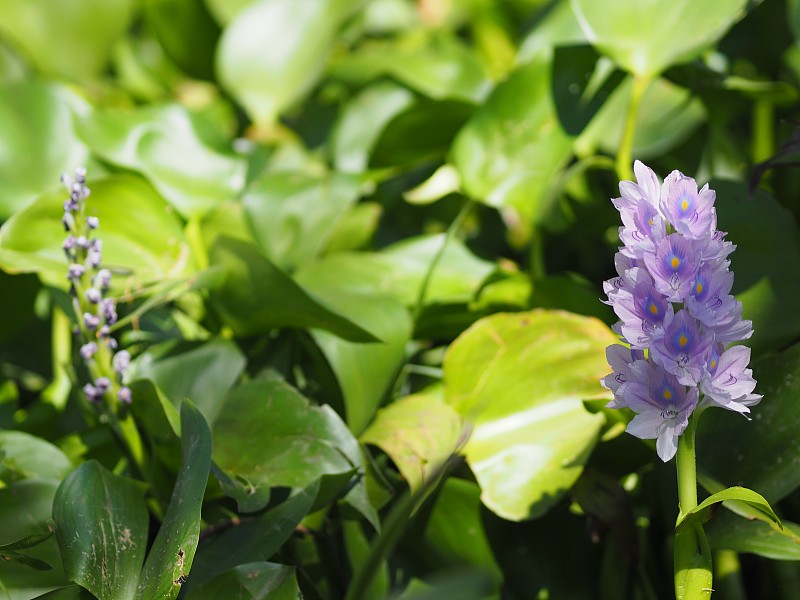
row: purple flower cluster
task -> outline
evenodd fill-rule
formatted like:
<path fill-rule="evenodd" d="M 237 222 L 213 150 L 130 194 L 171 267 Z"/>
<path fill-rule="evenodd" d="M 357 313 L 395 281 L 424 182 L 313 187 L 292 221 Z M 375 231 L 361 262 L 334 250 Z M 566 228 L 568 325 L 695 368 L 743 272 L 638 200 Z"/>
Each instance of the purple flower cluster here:
<path fill-rule="evenodd" d="M 607 359 L 613 371 L 601 381 L 615 396 L 608 406 L 612 408 L 630 407 L 636 414 L 626 431 L 642 439 L 657 439 L 657 453 L 665 463 L 676 454 L 678 438 L 685 429 L 690 415 L 698 405 L 714 405 L 745 414 L 762 396 L 753 393 L 756 383 L 749 368 L 750 348 L 731 344 L 752 336 L 752 322 L 742 319 L 742 305 L 730 293 L 734 279 L 728 258 L 735 248 L 716 227 L 715 192 L 706 185 L 698 191 L 695 180 L 674 170 L 661 185 L 653 170 L 636 160 L 633 167 L 638 182 L 620 182 L 620 197 L 613 200 L 623 223 L 618 232 L 623 243 L 614 259 L 618 276 L 603 284 L 608 300 L 620 320 L 613 328 L 627 345 L 615 344 L 607 348 Z"/>
<path fill-rule="evenodd" d="M 85 385 L 82 390 L 89 401 L 99 403 L 107 392 L 115 396 L 120 403 L 129 404 L 131 400 L 130 389 L 122 385 L 124 372 L 130 361 L 130 354 L 124 350 L 117 352 L 112 358 L 116 383 L 102 373 L 110 372 L 110 365 L 97 365 L 98 361 L 109 362 L 109 357 L 117 348 L 117 342 L 111 335 L 111 326 L 117 321 L 116 302 L 111 298 L 104 297 L 110 286 L 112 274 L 108 269 L 101 268 L 102 256 L 102 240 L 91 237 L 101 224 L 96 216 L 86 215 L 86 198 L 91 194 L 86 182 L 86 169 L 78 168 L 74 178 L 64 174 L 61 178 L 69 193 L 69 198 L 64 201 L 62 222 L 67 234 L 62 246 L 69 263 L 67 272 L 73 304 L 80 321 L 76 331 L 82 343 L 80 353 L 93 377 L 93 382 Z"/>

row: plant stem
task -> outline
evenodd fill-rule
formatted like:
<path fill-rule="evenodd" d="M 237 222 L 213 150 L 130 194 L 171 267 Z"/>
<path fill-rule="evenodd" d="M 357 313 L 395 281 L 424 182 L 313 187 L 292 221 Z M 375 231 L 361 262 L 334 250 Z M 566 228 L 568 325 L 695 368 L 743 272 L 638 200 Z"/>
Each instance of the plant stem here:
<path fill-rule="evenodd" d="M 696 421 L 699 416 L 696 412 L 690 416 L 687 427 L 678 440 L 678 447 L 676 460 L 679 508 L 681 516 L 697 506 L 697 480 L 696 473 L 695 440 Z"/>
<path fill-rule="evenodd" d="M 617 173 L 620 180 L 631 180 L 633 177 L 632 164 L 632 153 L 636 127 L 642 98 L 651 81 L 650 77 L 646 76 L 634 76 L 631 90 L 631 94 L 617 156 L 616 167 Z"/>
<path fill-rule="evenodd" d="M 764 161 L 771 157 L 775 152 L 774 132 L 773 128 L 774 118 L 774 106 L 772 102 L 768 100 L 760 100 L 755 102 L 753 109 L 753 122 L 752 161 L 756 163 Z"/>

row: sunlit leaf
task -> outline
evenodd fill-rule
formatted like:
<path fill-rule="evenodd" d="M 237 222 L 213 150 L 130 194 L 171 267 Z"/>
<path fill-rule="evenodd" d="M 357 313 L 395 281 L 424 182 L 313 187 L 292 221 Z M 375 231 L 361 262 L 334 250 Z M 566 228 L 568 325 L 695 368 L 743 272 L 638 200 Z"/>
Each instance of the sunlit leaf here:
<path fill-rule="evenodd" d="M 603 416 L 585 411 L 582 399 L 609 397 L 598 381 L 608 370 L 605 355 L 606 346 L 616 341 L 616 336 L 598 320 L 559 311 L 536 310 L 525 313 L 492 315 L 477 322 L 451 345 L 444 361 L 445 400 L 473 425 L 472 435 L 463 450 L 482 490 L 482 500 L 492 511 L 506 519 L 519 520 L 541 516 L 567 491 L 580 474 L 603 423 Z"/>
<path fill-rule="evenodd" d="M 79 128 L 80 135 L 96 154 L 109 162 L 142 173 L 153 185 L 184 217 L 201 216 L 218 203 L 237 196 L 245 186 L 245 161 L 222 148 L 216 148 L 204 138 L 203 125 L 199 118 L 178 105 L 140 107 L 134 111 L 117 111 L 97 112 L 82 121 Z"/>
<path fill-rule="evenodd" d="M 746 4 L 746 0 L 720 0 L 708 5 L 690 0 L 623 0 L 610 3 L 599 3 L 592 0 L 570 0 L 573 10 L 587 38 L 604 53 L 608 55 L 630 72 L 638 76 L 650 76 L 660 73 L 670 65 L 690 60 L 719 39 L 743 14 Z"/>
<path fill-rule="evenodd" d="M 717 504 L 729 501 L 745 503 L 759 512 L 763 520 L 769 520 L 782 529 L 781 522 L 766 499 L 758 493 L 744 487 L 731 487 L 711 495 L 694 508 L 681 516 L 676 526 L 676 533 L 687 530 L 710 519 Z"/>
<path fill-rule="evenodd" d="M 300 596 L 293 567 L 267 562 L 253 562 L 239 565 L 228 570 L 209 581 L 196 588 L 187 596 L 187 600 L 216 600 L 227 597 L 234 597 L 241 600 L 297 600 Z"/>
<path fill-rule="evenodd" d="M 77 117 L 88 113 L 90 108 L 80 97 L 64 87 L 38 82 L 27 82 L 0 86 L 0 179 L 4 183 L 0 189 L 0 219 L 6 218 L 32 201 L 43 192 L 58 185 L 58 177 L 63 172 L 71 172 L 79 166 L 85 165 L 88 157 L 88 150 L 76 135 L 73 124 Z"/>

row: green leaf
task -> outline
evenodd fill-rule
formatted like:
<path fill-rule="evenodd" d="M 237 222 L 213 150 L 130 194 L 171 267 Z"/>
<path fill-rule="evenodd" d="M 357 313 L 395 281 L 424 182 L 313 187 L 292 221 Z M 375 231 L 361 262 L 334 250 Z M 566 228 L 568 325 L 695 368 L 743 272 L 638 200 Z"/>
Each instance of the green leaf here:
<path fill-rule="evenodd" d="M 94 596 L 84 589 L 76 585 L 72 585 L 70 586 L 56 589 L 37 597 L 33 600 L 95 600 L 95 596 Z"/>
<path fill-rule="evenodd" d="M 103 265 L 124 274 L 132 273 L 133 277 L 126 282 L 129 286 L 179 277 L 192 271 L 194 267 L 179 219 L 169 212 L 163 199 L 141 178 L 130 175 L 117 175 L 90 181 L 91 194 L 86 201 L 87 213 L 97 215 L 101 224 L 98 235 L 103 243 Z M 4 223 L 0 231 L 0 267 L 10 272 L 36 272 L 47 283 L 63 289 L 67 287 L 66 270 L 67 262 L 60 247 L 65 235 L 61 220 L 63 210 L 64 188 L 45 193 Z"/>
<path fill-rule="evenodd" d="M 800 524 L 783 521 L 783 531 L 777 531 L 766 523 L 758 520 L 747 520 L 731 514 L 723 514 L 713 520 L 709 525 L 707 529 L 710 546 L 715 550 L 726 549 L 741 553 L 750 553 L 774 560 L 787 560 L 800 561 Z"/>
<path fill-rule="evenodd" d="M 348 473 L 363 465 L 358 444 L 333 410 L 326 406 L 310 406 L 307 399 L 286 383 L 274 376 L 243 383 L 229 394 L 223 410 L 213 427 L 214 462 L 229 475 L 242 478 L 256 488 L 284 487 L 303 488 L 327 474 Z"/>
<path fill-rule="evenodd" d="M 166 54 L 182 69 L 190 75 L 209 80 L 213 80 L 213 59 L 216 44 L 220 34 L 220 29 L 203 2 L 195 0 L 144 0 L 143 5 L 145 18 L 152 27 Z"/>
<path fill-rule="evenodd" d="M 243 202 L 253 236 L 266 256 L 281 268 L 292 270 L 318 256 L 329 239 L 338 222 L 359 197 L 362 183 L 357 177 L 336 173 L 324 176 L 312 176 L 297 172 L 265 173 L 250 185 L 243 197 Z"/>
<path fill-rule="evenodd" d="M 650 77 L 662 72 L 671 65 L 691 60 L 713 44 L 737 21 L 743 16 L 746 4 L 745 0 L 720 0 L 708 5 L 690 0 L 622 0 L 611 3 L 599 3 L 592 0 L 570 0 L 573 10 L 586 36 L 600 51 L 609 56 L 628 71 L 640 77 Z"/>
<path fill-rule="evenodd" d="M 259 0 L 240 10 L 226 27 L 219 42 L 216 58 L 216 71 L 220 83 L 245 109 L 256 125 L 269 127 L 283 111 L 304 96 L 316 82 L 323 69 L 336 32 L 357 5 L 349 0 L 308 0 L 302 4 L 289 0 Z"/>
<path fill-rule="evenodd" d="M 192 564 L 199 540 L 201 509 L 211 462 L 211 436 L 204 418 L 190 401 L 184 401 L 181 407 L 181 466 L 165 516 L 142 570 L 136 594 L 137 600 L 154 600 L 175 598 L 186 580 Z"/>
<path fill-rule="evenodd" d="M 74 123 L 77 116 L 87 113 L 90 109 L 84 100 L 65 87 L 39 82 L 22 82 L 0 86 L 0 180 L 4 181 L 0 193 L 0 219 L 5 219 L 31 202 L 44 190 L 54 187 L 61 172 L 73 172 L 78 166 L 85 165 L 88 157 L 88 150 L 75 134 Z M 59 140 L 59 144 L 53 144 L 53 140 Z M 29 157 L 37 157 L 34 162 Z"/>
<path fill-rule="evenodd" d="M 453 35 L 441 32 L 436 36 L 413 36 L 403 39 L 366 44 L 359 50 L 339 58 L 331 67 L 331 76 L 355 85 L 363 85 L 387 75 L 433 100 L 457 100 L 474 104 L 482 101 L 492 87 L 476 53 Z"/>
<path fill-rule="evenodd" d="M 380 409 L 371 424 L 360 436 L 360 442 L 377 446 L 387 453 L 408 483 L 412 491 L 416 489 L 452 455 L 456 452 L 464 434 L 461 418 L 443 401 L 441 388 L 437 387 L 401 398 Z"/>
<path fill-rule="evenodd" d="M 419 298 L 420 288 L 430 268 L 432 259 L 439 251 L 445 240 L 445 234 L 438 234 L 404 239 L 377 252 L 348 252 L 338 253 L 305 265 L 297 274 L 298 281 L 312 289 L 339 289 L 365 294 L 381 293 L 389 295 L 410 307 L 414 307 Z M 474 255 L 460 239 L 450 239 L 429 281 L 424 301 L 427 304 L 464 303 L 472 299 L 484 281 L 495 269 L 495 265 Z"/>
<path fill-rule="evenodd" d="M 24 52 L 38 71 L 48 75 L 85 81 L 99 76 L 106 66 L 112 46 L 127 31 L 132 19 L 136 0 L 86 0 L 78 4 L 68 0 L 53 0 L 43 4 L 26 0 L 1 0 L 0 12 L 4 16 L 0 21 L 0 32 Z"/>
<path fill-rule="evenodd" d="M 243 159 L 235 156 L 226 148 L 214 147 L 210 141 L 212 137 L 202 120 L 179 105 L 149 106 L 131 111 L 96 112 L 80 123 L 79 132 L 84 141 L 105 161 L 142 173 L 163 196 L 186 218 L 203 215 L 220 202 L 236 197 L 244 187 L 246 166 Z"/>
<path fill-rule="evenodd" d="M 604 420 L 601 415 L 591 414 L 584 408 L 582 400 L 609 397 L 598 381 L 608 370 L 604 348 L 617 340 L 616 336 L 601 321 L 564 312 L 539 309 L 525 313 L 498 314 L 479 320 L 450 346 L 444 361 L 445 400 L 474 426 L 464 450 L 467 460 L 482 490 L 482 500 L 487 507 L 503 518 L 517 521 L 540 516 L 553 506 L 577 479 L 594 445 Z"/>
<path fill-rule="evenodd" d="M 253 244 L 223 236 L 218 239 L 211 253 L 211 265 L 225 268 L 227 275 L 225 283 L 211 293 L 211 301 L 237 335 L 265 333 L 280 327 L 306 328 L 311 327 L 324 329 L 338 336 L 358 342 L 373 342 L 377 340 L 375 336 L 352 321 L 333 311 L 310 295 L 292 279 L 261 254 Z"/>
<path fill-rule="evenodd" d="M 701 466 L 717 480 L 758 490 L 771 502 L 775 503 L 800 486 L 800 449 L 795 442 L 800 435 L 800 420 L 796 408 L 796 399 L 800 393 L 800 345 L 796 345 L 786 351 L 755 361 L 752 366 L 757 383 L 756 391 L 764 396 L 764 401 L 752 408 L 753 421 L 749 421 L 728 411 L 715 410 L 712 418 L 710 413 L 702 417 L 697 436 L 698 459 Z"/>
<path fill-rule="evenodd" d="M 265 562 L 253 562 L 239 565 L 222 573 L 211 580 L 196 588 L 186 596 L 187 600 L 217 600 L 221 598 L 236 598 L 240 600 L 296 600 L 301 597 L 295 575 L 295 569 L 288 566 Z"/>
<path fill-rule="evenodd" d="M 296 527 L 312 508 L 320 488 L 320 481 L 316 480 L 308 486 L 294 494 L 278 506 L 251 520 L 244 521 L 240 525 L 226 529 L 200 546 L 195 563 L 195 568 L 186 586 L 186 590 L 191 593 L 195 588 L 222 572 L 248 562 L 267 560 L 285 543 L 294 532 Z"/>
<path fill-rule="evenodd" d="M 762 515 L 762 519 L 768 519 L 782 528 L 781 522 L 772 509 L 768 501 L 755 491 L 746 488 L 735 486 L 711 495 L 697 506 L 686 513 L 680 516 L 675 530 L 677 534 L 697 525 L 702 524 L 709 520 L 713 514 L 716 505 L 726 501 L 732 501 L 743 502 L 755 509 Z"/>
<path fill-rule="evenodd" d="M 60 485 L 53 504 L 53 515 L 56 525 L 56 534 L 65 570 L 70 580 L 84 587 L 101 600 L 124 600 L 133 599 L 147 544 L 148 513 L 141 487 L 138 483 L 111 473 L 94 460 L 89 460 L 73 471 Z"/>
<path fill-rule="evenodd" d="M 222 408 L 227 391 L 232 387 L 245 367 L 246 359 L 237 346 L 229 340 L 215 339 L 187 349 L 182 347 L 177 351 L 173 351 L 164 356 L 159 356 L 149 351 L 135 361 L 135 370 L 131 370 L 130 377 L 151 379 L 177 408 L 186 397 L 190 399 L 209 423 L 213 423 Z"/>
<path fill-rule="evenodd" d="M 53 534 L 51 531 L 47 533 L 43 533 L 28 535 L 21 539 L 14 542 L 0 545 L 0 551 L 12 551 L 30 548 L 38 545 L 51 538 Z"/>
<path fill-rule="evenodd" d="M 22 479 L 36 479 L 34 478 L 61 480 L 72 470 L 73 465 L 64 453 L 55 446 L 44 440 L 24 432 L 8 430 L 0 432 L 0 481 L 7 483 Z"/>
<path fill-rule="evenodd" d="M 497 208 L 511 208 L 524 225 L 542 220 L 551 208 L 540 203 L 546 188 L 559 168 L 568 160 L 572 146 L 572 139 L 560 125 L 551 93 L 551 73 L 549 61 L 538 56 L 531 62 L 517 69 L 498 87 L 458 134 L 452 147 L 452 160 L 459 173 L 464 191 L 474 199 Z"/>
<path fill-rule="evenodd" d="M 650 83 L 643 95 L 637 120 L 632 149 L 635 156 L 642 158 L 662 156 L 688 138 L 707 118 L 703 102 L 689 90 L 678 86 L 664 79 L 656 79 Z M 576 151 L 583 155 L 590 155 L 600 150 L 612 154 L 617 153 L 627 113 L 633 79 L 629 77 L 617 87 L 576 141 Z"/>
<path fill-rule="evenodd" d="M 413 104 L 414 96 L 409 90 L 392 82 L 380 81 L 363 90 L 349 101 L 342 111 L 333 130 L 330 143 L 334 157 L 334 163 L 338 171 L 360 173 L 367 168 L 369 157 L 383 129 L 393 118 Z"/>

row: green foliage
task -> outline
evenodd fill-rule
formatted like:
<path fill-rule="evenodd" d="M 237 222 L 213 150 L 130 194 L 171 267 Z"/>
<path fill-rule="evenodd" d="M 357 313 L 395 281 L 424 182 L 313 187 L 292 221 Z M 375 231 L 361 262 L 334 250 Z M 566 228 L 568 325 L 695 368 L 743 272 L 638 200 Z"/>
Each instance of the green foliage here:
<path fill-rule="evenodd" d="M 800 533 L 800 421 L 795 407 L 800 377 L 800 256 L 797 100 L 800 95 L 800 2 L 519 0 L 142 0 L 0 0 L 0 599 L 240 598 L 269 600 L 638 598 L 725 596 L 714 553 L 748 554 L 732 597 L 771 597 L 797 583 Z M 618 216 L 610 202 L 637 157 L 663 175 L 677 169 L 716 189 L 718 226 L 733 243 L 734 290 L 753 326 L 753 368 L 763 400 L 748 419 L 720 409 L 706 411 L 697 429 L 698 479 L 708 493 L 676 523 L 675 468 L 656 463 L 651 443 L 622 434 L 631 414 L 604 408 L 611 394 L 601 386 L 614 316 L 598 299 L 614 270 Z M 95 215 L 119 316 L 112 333 L 134 359 L 125 376 L 133 404 L 89 404 L 80 389 L 103 370 L 82 360 L 73 330 L 83 318 L 68 292 L 59 174 L 88 167 L 87 214 Z M 786 561 L 781 570 L 762 559 Z"/>

